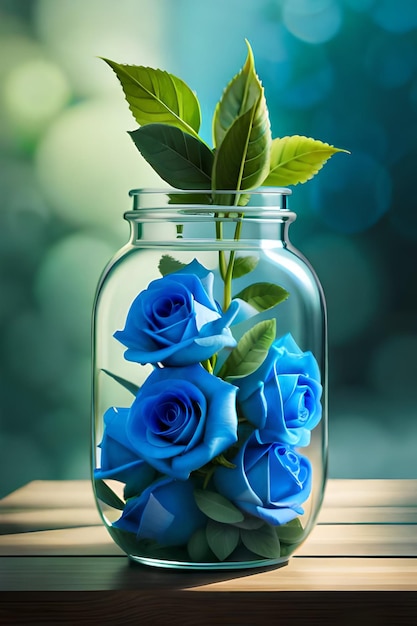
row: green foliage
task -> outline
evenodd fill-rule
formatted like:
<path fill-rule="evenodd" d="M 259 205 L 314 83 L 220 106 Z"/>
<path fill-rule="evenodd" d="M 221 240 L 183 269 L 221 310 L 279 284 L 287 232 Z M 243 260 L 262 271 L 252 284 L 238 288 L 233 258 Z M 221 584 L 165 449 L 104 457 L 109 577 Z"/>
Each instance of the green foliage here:
<path fill-rule="evenodd" d="M 217 521 L 231 524 L 243 521 L 244 517 L 241 511 L 222 495 L 208 490 L 200 489 L 195 489 L 194 494 L 195 500 L 198 507 L 204 514 L 211 519 Z"/>
<path fill-rule="evenodd" d="M 234 279 L 241 277 L 249 273 L 255 269 L 258 263 L 258 258 L 254 256 L 246 256 L 244 257 L 239 257 L 235 258 L 232 277 Z"/>
<path fill-rule="evenodd" d="M 175 259 L 171 256 L 167 254 L 161 256 L 158 266 L 158 268 L 163 277 L 164 276 L 170 274 L 183 268 L 187 265 Z"/>
<path fill-rule="evenodd" d="M 120 510 L 124 509 L 125 504 L 102 479 L 94 479 L 94 486 L 96 495 L 101 501 L 116 509 Z"/>
<path fill-rule="evenodd" d="M 246 376 L 255 371 L 264 361 L 275 338 L 276 328 L 276 322 L 274 318 L 267 320 L 261 321 L 244 334 L 223 365 L 218 375 L 223 378 L 236 378 Z"/>
<path fill-rule="evenodd" d="M 251 551 L 266 558 L 279 558 L 281 553 L 280 542 L 275 530 L 270 526 L 266 524 L 255 530 L 248 530 L 242 529 L 240 533 L 243 544 Z"/>
<path fill-rule="evenodd" d="M 215 521 L 210 519 L 207 524 L 206 533 L 207 541 L 209 546 L 212 551 L 220 561 L 223 561 L 230 556 L 237 546 L 240 538 L 240 533 L 239 529 L 233 526 Z"/>
<path fill-rule="evenodd" d="M 140 388 L 139 386 L 105 369 L 102 369 L 102 371 L 121 385 L 131 393 L 135 396 L 136 396 Z"/>
<path fill-rule="evenodd" d="M 254 307 L 257 311 L 261 312 L 281 303 L 288 298 L 289 294 L 285 289 L 275 284 L 263 282 L 251 284 L 233 297 L 240 298 Z"/>
<path fill-rule="evenodd" d="M 141 128 L 129 134 L 144 157 L 164 180 L 174 187 L 185 189 L 229 190 L 233 191 L 248 190 L 264 185 L 284 186 L 302 183 L 313 177 L 333 154 L 345 151 L 313 139 L 299 136 L 272 139 L 269 116 L 263 88 L 255 69 L 254 57 L 250 44 L 246 41 L 248 49 L 247 58 L 242 68 L 227 85 L 213 114 L 213 139 L 215 150 L 211 150 L 198 135 L 201 121 L 200 105 L 195 94 L 183 80 L 165 71 L 142 66 L 120 64 L 108 59 L 103 59 L 117 75 L 132 113 Z M 240 203 L 240 197 L 233 194 L 217 196 L 213 192 L 213 198 L 222 205 Z"/>
<path fill-rule="evenodd" d="M 157 123 L 173 125 L 188 133 L 196 135 L 200 127 L 201 119 L 200 106 L 197 98 L 194 93 L 183 80 L 165 71 L 141 66 L 119 64 L 108 59 L 102 59 L 114 70 L 120 82 L 130 109 L 138 124 L 142 126 L 151 123 Z"/>
<path fill-rule="evenodd" d="M 332 155 L 338 152 L 346 152 L 348 151 L 336 148 L 326 143 L 306 137 L 295 135 L 295 136 L 279 138 L 273 140 L 271 150 L 270 171 L 264 183 L 266 185 L 278 186 L 293 185 L 300 183 L 304 183 L 312 178 L 323 166 Z"/>
<path fill-rule="evenodd" d="M 282 543 L 288 544 L 299 543 L 304 537 L 304 530 L 300 521 L 297 517 L 291 521 L 284 525 L 276 527 L 276 533 Z"/>
<path fill-rule="evenodd" d="M 149 124 L 129 133 L 135 144 L 143 156 L 163 180 L 178 188 L 194 190 L 210 188 L 213 159 L 213 153 L 200 139 L 196 138 L 177 127 L 163 124 Z"/>
<path fill-rule="evenodd" d="M 191 536 L 188 542 L 187 547 L 188 552 L 191 559 L 195 562 L 210 562 L 214 560 L 214 555 L 209 545 L 205 528 L 200 528 Z"/>

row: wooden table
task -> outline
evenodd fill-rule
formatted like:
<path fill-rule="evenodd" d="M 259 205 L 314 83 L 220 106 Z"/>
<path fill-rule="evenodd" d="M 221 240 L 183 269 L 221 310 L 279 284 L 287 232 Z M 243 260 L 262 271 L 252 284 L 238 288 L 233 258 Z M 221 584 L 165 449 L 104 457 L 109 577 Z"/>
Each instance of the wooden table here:
<path fill-rule="evenodd" d="M 245 625 L 270 624 L 283 626 L 325 624 L 340 626 L 370 624 L 397 626 L 401 624 L 417 625 L 417 480 L 330 480 L 318 525 L 287 566 L 278 569 L 219 572 L 161 570 L 130 563 L 113 542 L 98 519 L 89 481 L 35 481 L 0 500 L 0 624 L 72 624 L 114 624 L 170 624 L 193 625 L 210 624 Z"/>

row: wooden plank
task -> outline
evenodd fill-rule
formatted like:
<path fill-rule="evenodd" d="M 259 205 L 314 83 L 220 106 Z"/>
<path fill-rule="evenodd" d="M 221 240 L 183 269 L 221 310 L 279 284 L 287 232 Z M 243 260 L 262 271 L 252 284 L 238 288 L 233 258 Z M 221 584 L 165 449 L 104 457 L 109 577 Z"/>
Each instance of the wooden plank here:
<path fill-rule="evenodd" d="M 148 590 L 156 591 L 161 597 L 168 589 L 190 593 L 233 593 L 242 591 L 249 594 L 289 591 L 417 591 L 417 563 L 415 559 L 394 558 L 383 560 L 376 558 L 292 558 L 287 566 L 279 568 L 233 571 L 195 571 L 167 570 L 132 564 L 126 557 L 60 557 L 23 557 L 19 558 L 5 557 L 0 560 L 1 591 L 58 591 L 135 589 L 139 595 Z"/>
<path fill-rule="evenodd" d="M 339 524 L 335 525 L 318 525 L 296 553 L 301 556 L 314 556 L 353 557 L 357 556 L 380 557 L 417 557 L 417 525 L 380 525 L 368 524 L 359 526 L 352 524 Z M 51 555 L 61 556 L 66 555 L 78 556 L 97 555 L 111 556 L 120 554 L 121 550 L 115 545 L 103 525 L 13 534 L 0 536 L 0 556 L 13 556 L 30 555 L 34 556 Z"/>
<path fill-rule="evenodd" d="M 369 507 L 338 507 L 325 507 L 320 511 L 317 522 L 319 524 L 338 524 L 342 523 L 349 524 L 417 524 L 417 507 L 381 507 L 377 506 Z"/>
<path fill-rule="evenodd" d="M 370 479 L 355 480 L 347 479 L 330 479 L 327 483 L 323 506 L 323 508 L 378 507 L 417 507 L 417 479 L 392 480 Z M 94 501 L 91 483 L 87 480 L 69 480 L 67 481 L 34 481 L 12 493 L 0 500 L 0 511 L 14 509 L 72 508 L 94 507 Z"/>

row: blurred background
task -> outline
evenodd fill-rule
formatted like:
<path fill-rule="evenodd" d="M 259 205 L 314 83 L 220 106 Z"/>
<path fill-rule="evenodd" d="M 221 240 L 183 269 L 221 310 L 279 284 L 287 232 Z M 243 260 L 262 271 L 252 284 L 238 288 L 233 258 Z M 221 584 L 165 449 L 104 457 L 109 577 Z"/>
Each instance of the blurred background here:
<path fill-rule="evenodd" d="M 203 106 L 203 136 L 211 142 L 211 115 L 223 88 L 242 65 L 246 56 L 245 36 L 251 42 L 269 106 L 274 137 L 302 133 L 350 150 L 352 156 L 336 155 L 315 180 L 294 188 L 291 206 L 299 215 L 292 229 L 292 240 L 314 264 L 326 292 L 329 313 L 330 399 L 330 477 L 417 477 L 417 294 L 417 199 L 415 185 L 417 170 L 417 1 L 411 0 L 117 0 L 0 0 L 0 496 L 33 479 L 89 478 L 90 384 L 90 316 L 95 287 L 103 266 L 129 236 L 123 213 L 130 208 L 127 192 L 131 188 L 158 185 L 158 178 L 141 159 L 126 131 L 136 128 L 114 74 L 98 57 L 108 57 L 119 62 L 161 67 L 181 77 L 196 91 Z"/>

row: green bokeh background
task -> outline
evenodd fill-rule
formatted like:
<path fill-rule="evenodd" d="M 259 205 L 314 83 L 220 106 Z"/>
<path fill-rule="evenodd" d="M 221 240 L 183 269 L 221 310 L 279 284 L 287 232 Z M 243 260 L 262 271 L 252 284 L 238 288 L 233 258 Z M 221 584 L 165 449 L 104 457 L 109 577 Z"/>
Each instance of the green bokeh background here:
<path fill-rule="evenodd" d="M 141 158 L 125 131 L 136 128 L 115 78 L 99 57 L 163 68 L 182 77 L 195 89 L 203 106 L 203 135 L 211 142 L 211 115 L 223 88 L 243 64 L 246 54 L 245 37 L 251 42 L 269 106 L 274 137 L 302 133 L 351 150 L 351 156 L 336 155 L 315 180 L 294 189 L 291 207 L 299 214 L 292 233 L 293 241 L 313 263 L 322 281 L 328 301 L 330 355 L 330 477 L 417 477 L 417 412 L 415 396 L 417 376 L 417 197 L 414 184 L 417 173 L 417 2 L 413 0 L 238 0 L 0 0 L 0 496 L 33 479 L 87 478 L 89 474 L 90 388 L 90 317 L 95 286 L 105 263 L 127 238 L 128 231 L 122 215 L 129 208 L 128 189 L 158 185 L 158 179 Z"/>

